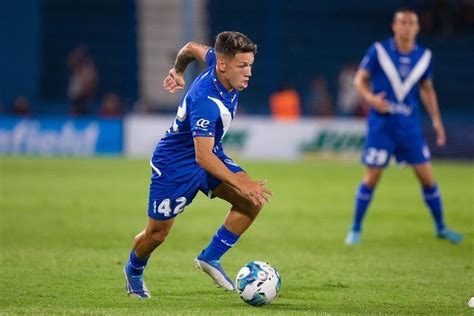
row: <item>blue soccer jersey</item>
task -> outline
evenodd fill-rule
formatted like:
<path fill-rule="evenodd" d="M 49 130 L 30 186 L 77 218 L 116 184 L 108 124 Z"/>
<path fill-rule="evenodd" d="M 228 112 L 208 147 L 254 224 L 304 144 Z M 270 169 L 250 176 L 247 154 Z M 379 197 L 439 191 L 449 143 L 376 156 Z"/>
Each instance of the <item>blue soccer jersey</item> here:
<path fill-rule="evenodd" d="M 208 50 L 205 60 L 209 67 L 195 79 L 181 100 L 174 123 L 161 140 L 154 151 L 150 162 L 153 170 L 150 191 L 148 213 L 150 217 L 160 220 L 166 220 L 178 214 L 190 203 L 199 190 L 210 196 L 213 189 L 219 185 L 221 181 L 209 174 L 197 164 L 193 137 L 213 137 L 215 143 L 213 151 L 231 171 L 236 172 L 243 171 L 223 152 L 222 141 L 224 136 L 228 130 L 236 113 L 238 100 L 238 90 L 227 91 L 217 77 L 215 68 L 216 64 L 216 55 L 213 48 Z"/>
<path fill-rule="evenodd" d="M 431 51 L 417 44 L 410 53 L 403 53 L 399 51 L 393 38 L 385 41 L 375 43 L 369 48 L 359 67 L 369 71 L 373 94 L 386 92 L 385 99 L 390 103 L 390 112 L 386 114 L 380 114 L 373 108 L 369 111 L 368 124 L 368 131 L 366 145 L 361 159 L 366 165 L 382 167 L 388 164 L 390 156 L 394 154 L 399 162 L 405 162 L 411 164 L 423 163 L 429 160 L 429 151 L 424 140 L 419 120 L 420 103 L 419 96 L 419 88 L 420 82 L 432 77 Z"/>

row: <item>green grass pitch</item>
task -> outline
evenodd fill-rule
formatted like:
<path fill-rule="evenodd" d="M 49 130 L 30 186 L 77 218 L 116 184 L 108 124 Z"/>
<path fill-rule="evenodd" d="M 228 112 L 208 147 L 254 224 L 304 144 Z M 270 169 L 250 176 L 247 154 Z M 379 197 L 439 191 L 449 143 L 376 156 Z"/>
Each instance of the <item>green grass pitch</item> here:
<path fill-rule="evenodd" d="M 194 270 L 193 259 L 208 242 L 221 223 L 228 207 L 224 201 L 209 200 L 201 193 L 178 219 L 167 241 L 154 254 L 146 271 L 146 281 L 153 297 L 146 301 L 127 297 L 124 291 L 123 265 L 128 255 L 134 235 L 144 227 L 150 169 L 146 160 L 129 160 L 121 158 L 69 159 L 0 157 L 0 314 L 63 314 L 252 315 L 282 315 L 413 314 L 468 315 L 474 312 L 466 303 L 474 294 L 473 251 L 474 169 L 472 163 L 436 162 L 434 168 L 445 204 L 445 215 L 448 225 L 466 235 L 463 243 L 456 246 L 434 238 L 431 218 L 421 199 L 419 187 L 410 169 L 389 168 L 384 175 L 367 216 L 362 244 L 354 248 L 345 247 L 343 241 L 351 220 L 354 194 L 364 169 L 356 162 L 308 161 L 295 163 L 283 162 L 242 162 L 243 167 L 255 178 L 267 180 L 275 195 L 254 224 L 233 249 L 223 257 L 223 265 L 232 277 L 249 260 L 265 260 L 276 266 L 282 275 L 282 289 L 274 304 L 259 308 L 247 306 L 236 295 L 215 288 L 208 277 Z"/>

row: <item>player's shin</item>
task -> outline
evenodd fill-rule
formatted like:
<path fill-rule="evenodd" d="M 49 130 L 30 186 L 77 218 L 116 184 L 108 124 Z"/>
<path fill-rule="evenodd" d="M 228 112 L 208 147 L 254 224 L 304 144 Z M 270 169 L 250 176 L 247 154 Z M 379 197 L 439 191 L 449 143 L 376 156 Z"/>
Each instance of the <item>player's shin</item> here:
<path fill-rule="evenodd" d="M 438 187 L 439 186 L 435 185 L 430 187 L 422 187 L 422 192 L 424 200 L 430 211 L 432 215 L 435 225 L 436 230 L 439 234 L 445 227 L 443 216 L 443 210 L 441 198 Z"/>
<path fill-rule="evenodd" d="M 134 250 L 133 249 L 131 250 L 129 260 L 126 265 L 127 274 L 134 276 L 139 276 L 143 275 L 143 272 L 147 264 L 149 257 L 143 258 L 138 258 Z"/>
<path fill-rule="evenodd" d="M 213 237 L 210 243 L 201 253 L 198 258 L 203 260 L 210 261 L 218 261 L 229 249 L 233 247 L 238 240 L 240 236 L 228 230 L 223 224 L 217 231 Z"/>
<path fill-rule="evenodd" d="M 373 191 L 374 189 L 368 186 L 363 183 L 361 183 L 356 193 L 356 197 L 353 223 L 352 227 L 352 231 L 360 232 L 362 227 L 362 222 L 369 206 L 372 198 Z"/>

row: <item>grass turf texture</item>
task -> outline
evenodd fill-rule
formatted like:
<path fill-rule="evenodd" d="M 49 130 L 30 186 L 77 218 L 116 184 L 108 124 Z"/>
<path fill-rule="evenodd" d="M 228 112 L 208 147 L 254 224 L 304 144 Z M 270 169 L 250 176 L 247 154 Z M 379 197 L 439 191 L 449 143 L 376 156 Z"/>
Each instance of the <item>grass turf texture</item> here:
<path fill-rule="evenodd" d="M 419 187 L 410 169 L 389 168 L 382 179 L 366 219 L 362 245 L 354 248 L 345 247 L 343 241 L 352 217 L 354 193 L 362 174 L 362 167 L 355 162 L 308 161 L 296 163 L 248 162 L 242 164 L 254 178 L 268 179 L 275 196 L 254 224 L 221 262 L 233 278 L 241 266 L 252 260 L 265 260 L 276 266 L 282 275 L 282 288 L 280 295 L 272 305 L 259 308 L 247 306 L 236 295 L 215 288 L 208 277 L 195 271 L 192 265 L 193 259 L 208 242 L 221 223 L 228 207 L 224 201 L 209 200 L 202 194 L 179 216 L 167 241 L 154 254 L 145 273 L 147 284 L 153 297 L 146 301 L 127 297 L 124 291 L 123 265 L 128 255 L 134 235 L 143 228 L 146 220 L 145 211 L 150 170 L 146 161 L 114 158 L 79 159 L 26 158 L 4 157 L 0 159 L 0 314 L 198 314 L 206 315 L 253 314 L 271 315 L 306 314 L 336 315 L 343 314 L 424 314 L 469 315 L 474 310 L 467 308 L 467 301 L 474 295 L 473 272 L 473 191 L 474 173 L 472 163 L 435 163 L 435 170 L 446 208 L 447 224 L 466 235 L 462 245 L 455 246 L 435 238 L 431 218 L 421 199 Z"/>

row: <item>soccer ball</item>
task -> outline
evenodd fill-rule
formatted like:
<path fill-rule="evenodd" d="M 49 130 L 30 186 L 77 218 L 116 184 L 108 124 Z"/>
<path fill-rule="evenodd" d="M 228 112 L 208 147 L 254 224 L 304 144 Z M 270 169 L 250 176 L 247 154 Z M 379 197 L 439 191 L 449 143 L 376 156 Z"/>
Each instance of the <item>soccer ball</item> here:
<path fill-rule="evenodd" d="M 255 306 L 263 305 L 271 303 L 278 295 L 281 285 L 281 278 L 276 268 L 265 262 L 259 261 L 252 261 L 241 268 L 236 277 L 236 288 L 242 300 L 248 304 Z"/>

